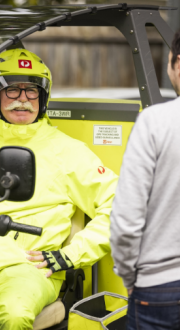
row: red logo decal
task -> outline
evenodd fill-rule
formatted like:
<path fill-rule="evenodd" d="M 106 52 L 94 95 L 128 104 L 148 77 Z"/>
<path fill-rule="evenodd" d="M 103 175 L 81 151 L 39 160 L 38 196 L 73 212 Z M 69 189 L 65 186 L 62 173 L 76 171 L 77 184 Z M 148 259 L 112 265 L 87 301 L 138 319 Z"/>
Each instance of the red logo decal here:
<path fill-rule="evenodd" d="M 29 68 L 27 69 L 32 69 L 32 65 L 31 61 L 27 60 L 18 60 L 19 66 L 19 68 L 27 68 L 25 69 Z"/>
<path fill-rule="evenodd" d="M 103 144 L 111 144 L 112 142 L 113 141 L 103 140 Z"/>
<path fill-rule="evenodd" d="M 98 167 L 98 172 L 101 174 L 105 173 L 105 168 L 101 166 Z"/>

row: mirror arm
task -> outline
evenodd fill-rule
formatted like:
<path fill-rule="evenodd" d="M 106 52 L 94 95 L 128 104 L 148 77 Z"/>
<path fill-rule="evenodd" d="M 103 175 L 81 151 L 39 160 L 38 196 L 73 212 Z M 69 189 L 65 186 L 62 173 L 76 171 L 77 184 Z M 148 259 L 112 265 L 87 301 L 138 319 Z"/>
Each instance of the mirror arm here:
<path fill-rule="evenodd" d="M 10 194 L 10 189 L 6 189 L 5 192 L 4 196 L 1 198 L 0 197 L 0 202 L 1 202 L 9 198 Z"/>
<path fill-rule="evenodd" d="M 20 180 L 18 176 L 10 173 L 11 172 L 6 172 L 6 174 L 1 177 L 0 181 L 0 185 L 5 189 L 5 193 L 3 197 L 1 199 L 0 197 L 0 202 L 5 201 L 3 200 L 8 200 L 8 199 L 10 195 L 11 189 L 18 187 L 20 183 Z"/>

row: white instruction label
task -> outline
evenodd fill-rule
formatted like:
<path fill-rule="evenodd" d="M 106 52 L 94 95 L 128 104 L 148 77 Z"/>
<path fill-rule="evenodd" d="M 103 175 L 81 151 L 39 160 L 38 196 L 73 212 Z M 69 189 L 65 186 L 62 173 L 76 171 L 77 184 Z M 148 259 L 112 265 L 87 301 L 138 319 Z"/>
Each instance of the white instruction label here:
<path fill-rule="evenodd" d="M 96 145 L 102 145 L 121 146 L 122 144 L 122 126 L 120 125 L 94 125 L 93 140 L 93 144 Z"/>
<path fill-rule="evenodd" d="M 64 117 L 65 118 L 71 118 L 71 111 L 63 110 L 47 110 L 47 115 L 50 117 L 56 117 L 60 118 Z"/>

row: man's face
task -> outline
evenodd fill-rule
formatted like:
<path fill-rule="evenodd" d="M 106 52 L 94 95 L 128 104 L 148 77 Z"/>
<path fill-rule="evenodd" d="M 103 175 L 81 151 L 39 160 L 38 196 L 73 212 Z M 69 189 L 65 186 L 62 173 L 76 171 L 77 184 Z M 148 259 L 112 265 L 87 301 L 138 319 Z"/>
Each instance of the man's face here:
<path fill-rule="evenodd" d="M 37 117 L 37 116 L 39 112 L 39 98 L 35 99 L 29 99 L 27 98 L 24 90 L 22 91 L 21 92 L 20 96 L 15 99 L 8 98 L 4 89 L 0 92 L 1 110 L 2 114 L 6 120 L 10 123 L 20 125 L 25 125 L 33 123 Z M 29 83 L 19 83 L 17 84 L 13 84 L 14 87 L 26 88 L 33 87 L 35 86 Z M 12 103 L 12 110 L 8 110 L 8 106 L 10 109 Z M 28 108 L 28 102 L 30 108 L 32 105 L 32 109 Z M 16 104 L 16 101 L 18 101 L 18 104 Z"/>
<path fill-rule="evenodd" d="M 174 68 L 172 68 L 171 63 L 172 56 L 172 52 L 170 50 L 168 60 L 167 72 L 173 87 L 178 95 L 180 95 L 180 59 L 178 54 L 177 59 L 174 65 Z"/>

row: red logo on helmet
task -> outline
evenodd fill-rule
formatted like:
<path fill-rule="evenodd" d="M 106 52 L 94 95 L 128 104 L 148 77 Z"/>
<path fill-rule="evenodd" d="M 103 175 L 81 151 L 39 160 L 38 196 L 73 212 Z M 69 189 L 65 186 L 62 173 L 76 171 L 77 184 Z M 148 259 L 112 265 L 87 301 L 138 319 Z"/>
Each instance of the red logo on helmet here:
<path fill-rule="evenodd" d="M 101 174 L 105 173 L 105 168 L 101 166 L 98 167 L 98 172 Z"/>
<path fill-rule="evenodd" d="M 19 65 L 19 69 L 20 68 L 32 69 L 32 62 L 29 60 L 18 60 Z"/>

